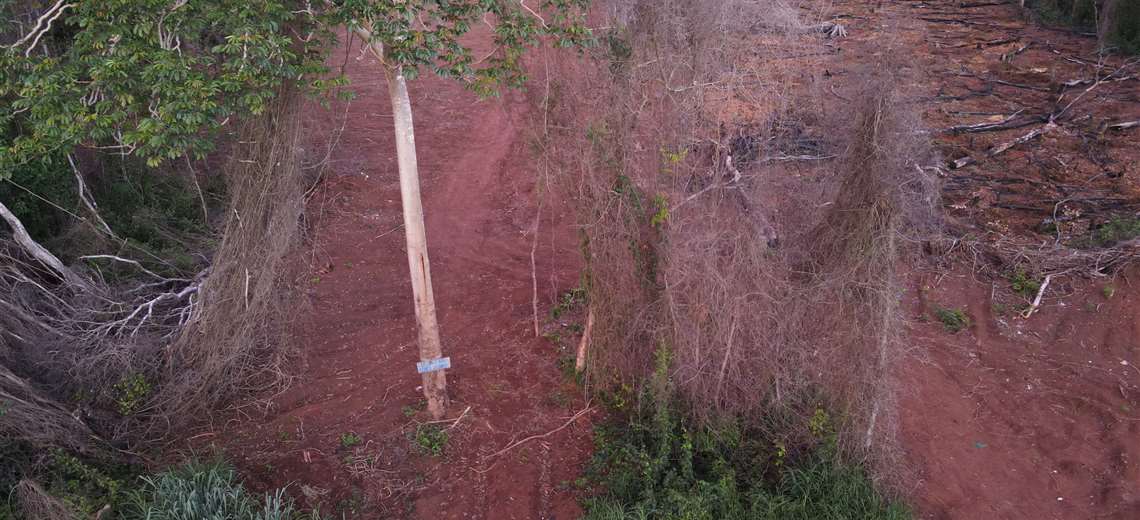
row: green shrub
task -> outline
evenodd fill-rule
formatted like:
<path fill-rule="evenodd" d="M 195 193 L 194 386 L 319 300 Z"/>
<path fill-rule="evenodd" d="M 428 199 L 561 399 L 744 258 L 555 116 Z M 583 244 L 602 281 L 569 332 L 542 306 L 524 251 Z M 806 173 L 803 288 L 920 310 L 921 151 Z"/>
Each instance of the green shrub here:
<path fill-rule="evenodd" d="M 819 519 L 903 520 L 911 517 L 905 506 L 888 500 L 878 493 L 862 469 L 838 462 L 832 443 L 822 442 L 811 452 L 786 463 L 787 451 L 782 446 L 750 438 L 732 426 L 718 430 L 691 430 L 670 411 L 659 411 L 645 421 L 637 420 L 623 426 L 610 424 L 599 429 L 596 435 L 596 454 L 587 474 L 604 492 L 585 501 L 586 520 L 662 519 L 708 520 Z"/>
<path fill-rule="evenodd" d="M 1110 284 L 1102 287 L 1102 294 L 1106 300 L 1111 299 L 1114 295 L 1116 291 L 1116 287 Z"/>
<path fill-rule="evenodd" d="M 1140 54 L 1140 3 L 1133 0 L 1116 0 L 1115 10 L 1112 17 L 1108 22 L 1109 26 L 1100 28 L 1098 19 L 1105 4 L 1104 0 L 1033 0 L 1027 3 L 1045 24 L 1069 26 L 1081 31 L 1088 32 L 1100 31 L 1105 37 L 1104 43 L 1126 54 Z"/>
<path fill-rule="evenodd" d="M 112 474 L 116 468 L 108 468 L 98 467 L 57 449 L 52 452 L 49 471 L 50 480 L 48 489 L 50 493 L 60 499 L 74 510 L 93 516 L 104 504 L 116 504 L 121 497 L 124 481 L 130 477 L 115 478 Z"/>
<path fill-rule="evenodd" d="M 956 333 L 969 327 L 971 323 L 971 321 L 963 309 L 949 309 L 940 307 L 935 309 L 935 315 L 947 331 L 952 333 Z"/>
<path fill-rule="evenodd" d="M 1011 285 L 1011 289 L 1016 293 L 1028 299 L 1034 298 L 1039 290 L 1041 283 L 1035 279 L 1030 277 L 1024 270 L 1017 270 L 1010 276 L 1009 280 Z"/>
<path fill-rule="evenodd" d="M 1118 47 L 1120 51 L 1126 54 L 1140 54 L 1140 3 L 1133 0 L 1118 0 L 1113 21 L 1111 27 L 1107 28 L 1107 43 L 1114 46 Z"/>
<path fill-rule="evenodd" d="M 40 241 L 46 241 L 59 235 L 78 220 L 57 208 L 65 208 L 69 211 L 74 211 L 78 206 L 78 200 L 75 180 L 65 157 L 57 155 L 45 156 L 41 161 L 30 162 L 14 169 L 10 182 L 0 181 L 0 199 L 22 222 L 31 236 Z"/>
<path fill-rule="evenodd" d="M 341 434 L 339 439 L 342 447 L 348 449 L 360 444 L 362 442 L 362 438 L 353 432 L 347 432 L 342 434 Z"/>
<path fill-rule="evenodd" d="M 151 269 L 164 274 L 181 275 L 198 271 L 203 260 L 195 257 L 213 248 L 209 226 L 204 217 L 198 190 L 189 179 L 172 172 L 145 168 L 139 159 L 113 157 L 100 159 L 99 173 L 87 179 L 90 198 L 97 204 L 100 214 L 115 233 L 127 242 L 126 256 L 137 258 Z M 12 174 L 10 181 L 0 181 L 0 198 L 24 224 L 32 235 L 68 263 L 82 255 L 106 252 L 107 246 L 99 232 L 77 233 L 81 220 L 91 218 L 79 202 L 75 176 L 65 156 L 59 155 L 21 165 Z M 214 176 L 214 182 L 200 186 L 207 201 L 215 203 L 223 197 L 224 185 L 219 176 Z M 137 275 L 137 269 L 95 261 L 105 276 L 114 279 L 120 274 Z"/>
<path fill-rule="evenodd" d="M 624 423 L 613 422 L 599 426 L 595 433 L 595 453 L 586 475 L 603 493 L 585 500 L 586 520 L 665 519 L 704 520 L 762 520 L 766 519 L 903 520 L 911 517 L 904 505 L 889 501 L 879 494 L 861 469 L 841 463 L 836 455 L 836 434 L 830 415 L 820 406 L 806 423 L 815 445 L 796 448 L 792 454 L 780 439 L 768 439 L 746 428 L 742 422 L 727 420 L 716 426 L 691 427 L 673 403 L 669 371 L 672 355 L 666 345 L 658 346 L 655 370 L 640 399 L 641 407 L 629 414 Z"/>
<path fill-rule="evenodd" d="M 117 408 L 121 415 L 126 416 L 130 415 L 140 409 L 151 392 L 151 386 L 143 374 L 135 373 L 125 377 L 113 386 L 113 390 L 115 394 L 115 401 Z"/>
<path fill-rule="evenodd" d="M 573 310 L 585 304 L 587 300 L 585 288 L 581 287 L 576 287 L 561 294 L 555 305 L 551 308 L 550 315 L 552 319 L 557 320 L 564 314 Z"/>
<path fill-rule="evenodd" d="M 1056 25 L 1069 25 L 1084 30 L 1095 30 L 1097 22 L 1097 11 L 1095 3 L 1098 0 L 1034 0 L 1028 3 L 1044 23 Z"/>
<path fill-rule="evenodd" d="M 1136 217 L 1116 217 L 1093 230 L 1087 239 L 1079 244 L 1086 247 L 1109 247 L 1121 242 L 1140 237 L 1140 218 Z"/>
<path fill-rule="evenodd" d="M 417 427 L 414 433 L 413 440 L 416 447 L 421 453 L 434 457 L 438 457 L 442 455 L 448 441 L 448 435 L 447 431 L 437 425 L 427 424 L 422 424 Z"/>
<path fill-rule="evenodd" d="M 142 478 L 142 487 L 130 493 L 119 517 L 124 520 L 297 520 L 309 517 L 295 509 L 290 498 L 281 490 L 259 497 L 252 495 L 245 490 L 231 467 L 219 462 L 207 463 L 193 463 L 152 476 Z"/>

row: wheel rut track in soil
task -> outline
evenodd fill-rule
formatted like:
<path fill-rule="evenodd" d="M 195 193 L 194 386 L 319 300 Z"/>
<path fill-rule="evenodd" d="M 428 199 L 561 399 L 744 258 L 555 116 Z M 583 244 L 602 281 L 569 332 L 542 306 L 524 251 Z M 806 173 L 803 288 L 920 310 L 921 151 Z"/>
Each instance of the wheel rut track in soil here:
<path fill-rule="evenodd" d="M 552 484 L 576 479 L 590 450 L 590 427 L 588 418 L 548 438 L 489 460 L 488 456 L 514 439 L 555 429 L 583 405 L 580 399 L 549 400 L 552 392 L 578 393 L 561 376 L 554 350 L 546 340 L 533 337 L 530 253 L 534 212 L 532 191 L 535 177 L 523 139 L 530 104 L 522 92 L 506 92 L 501 99 L 480 100 L 455 82 L 426 75 L 410 83 L 433 282 L 444 348 L 454 367 L 449 371 L 450 417 L 471 409 L 449 432 L 443 457 L 418 454 L 414 445 L 416 423 L 428 420 L 412 413 L 421 399 L 413 306 L 402 230 L 392 122 L 383 76 L 373 57 L 349 51 L 346 68 L 356 99 L 327 111 L 313 107 L 306 118 L 307 146 L 321 152 L 329 136 L 344 128 L 330 159 L 324 183 L 308 207 L 316 222 L 313 270 L 305 281 L 312 305 L 297 327 L 297 344 L 304 351 L 298 380 L 284 393 L 273 398 L 268 413 L 227 423 L 224 448 L 255 487 L 270 488 L 289 484 L 307 505 L 350 518 L 575 518 L 581 513 L 569 489 L 551 492 Z M 541 301 L 546 302 L 577 281 L 573 229 L 545 221 L 537 259 Z M 363 443 L 347 447 L 339 440 L 346 431 L 358 434 Z"/>

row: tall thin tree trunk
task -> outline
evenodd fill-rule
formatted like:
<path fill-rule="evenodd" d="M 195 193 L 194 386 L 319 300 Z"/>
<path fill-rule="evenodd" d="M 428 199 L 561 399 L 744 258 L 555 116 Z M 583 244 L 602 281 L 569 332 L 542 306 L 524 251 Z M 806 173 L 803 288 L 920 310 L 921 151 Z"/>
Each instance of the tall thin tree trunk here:
<path fill-rule="evenodd" d="M 415 144 L 412 109 L 404 75 L 398 70 L 392 70 L 386 66 L 384 68 L 393 110 L 399 174 L 408 258 L 415 304 L 419 346 L 421 360 L 427 361 L 443 357 L 431 280 Z M 448 404 L 445 371 L 439 370 L 423 373 L 423 389 L 427 402 L 427 410 L 434 419 L 442 418 Z"/>
<path fill-rule="evenodd" d="M 1111 34 L 1115 29 L 1117 0 L 1104 0 L 1099 10 L 1099 14 L 1097 22 L 1098 36 L 1099 43 L 1102 48 L 1109 47 Z"/>

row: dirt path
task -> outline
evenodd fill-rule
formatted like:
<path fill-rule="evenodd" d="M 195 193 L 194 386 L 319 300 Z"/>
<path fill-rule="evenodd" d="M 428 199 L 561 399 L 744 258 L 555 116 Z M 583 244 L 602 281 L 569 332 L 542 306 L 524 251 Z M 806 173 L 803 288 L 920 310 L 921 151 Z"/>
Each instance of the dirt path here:
<path fill-rule="evenodd" d="M 449 378 L 453 417 L 467 410 L 461 421 L 448 430 L 442 456 L 430 456 L 417 447 L 420 399 L 413 308 L 406 263 L 392 130 L 385 83 L 373 58 L 351 51 L 347 71 L 358 97 L 349 106 L 339 147 L 332 153 L 327 181 L 309 209 L 316 217 L 316 260 L 308 281 L 312 307 L 300 324 L 297 340 L 307 364 L 290 390 L 272 400 L 268 414 L 233 426 L 224 445 L 229 455 L 263 487 L 290 485 L 310 505 L 351 518 L 402 517 L 431 518 L 576 518 L 578 505 L 565 484 L 578 476 L 589 451 L 590 414 L 556 434 L 526 444 L 495 458 L 489 456 L 515 439 L 554 430 L 584 405 L 572 386 L 564 381 L 550 342 L 533 336 L 530 255 L 535 210 L 532 204 L 535 173 L 529 164 L 524 135 L 529 104 L 523 93 L 507 93 L 503 99 L 481 101 L 455 83 L 427 76 L 411 83 L 434 283 L 445 352 L 454 363 Z M 574 232 L 545 221 L 537 257 L 542 308 L 576 281 L 575 257 L 561 253 Z M 331 114 L 345 114 L 343 104 L 329 112 L 313 108 L 306 121 L 315 148 L 341 125 Z"/>

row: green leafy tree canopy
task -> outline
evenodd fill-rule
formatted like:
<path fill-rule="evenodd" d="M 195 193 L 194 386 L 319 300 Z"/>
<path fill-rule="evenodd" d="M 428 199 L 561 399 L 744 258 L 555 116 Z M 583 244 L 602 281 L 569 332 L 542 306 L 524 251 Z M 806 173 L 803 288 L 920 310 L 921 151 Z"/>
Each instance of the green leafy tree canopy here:
<path fill-rule="evenodd" d="M 356 34 L 367 34 L 371 44 L 382 46 L 384 63 L 412 79 L 424 68 L 462 81 L 481 95 L 493 94 L 499 85 L 521 86 L 525 79 L 521 56 L 546 35 L 558 46 L 583 45 L 591 38 L 584 24 L 587 0 L 59 0 L 0 0 L 0 13 L 9 25 L 0 30 L 0 180 L 32 161 L 49 160 L 80 145 L 140 156 L 151 166 L 187 154 L 200 158 L 214 147 L 214 132 L 236 119 L 261 113 L 284 82 L 296 81 L 317 92 L 344 84 L 344 80 L 329 73 L 323 62 L 341 26 Z M 478 57 L 463 37 L 478 25 L 489 26 L 494 48 Z"/>
<path fill-rule="evenodd" d="M 431 68 L 439 75 L 461 80 L 481 95 L 492 95 L 500 84 L 520 88 L 526 79 L 521 58 L 529 47 L 536 45 L 543 36 L 550 37 L 557 47 L 585 46 L 591 42 L 591 34 L 585 25 L 585 15 L 590 0 L 399 0 L 394 1 L 344 0 L 331 6 L 326 15 L 330 25 L 343 26 L 382 46 L 386 66 L 400 69 L 406 78 L 415 79 L 421 68 Z M 477 25 L 486 25 L 492 34 L 493 49 L 478 57 L 462 38 Z M 537 5 L 528 6 L 527 1 Z"/>
<path fill-rule="evenodd" d="M 200 156 L 212 148 L 212 132 L 236 118 L 262 112 L 283 82 L 320 72 L 322 39 L 312 18 L 297 10 L 300 2 L 277 0 L 61 0 L 53 4 L 31 1 L 0 4 L 6 19 L 18 21 L 0 32 L 0 130 L 0 180 L 21 164 L 69 151 L 80 144 L 144 157 L 150 165 L 188 153 Z"/>

